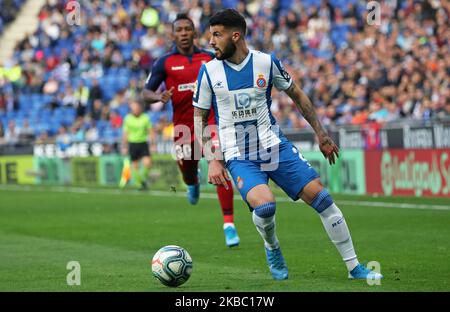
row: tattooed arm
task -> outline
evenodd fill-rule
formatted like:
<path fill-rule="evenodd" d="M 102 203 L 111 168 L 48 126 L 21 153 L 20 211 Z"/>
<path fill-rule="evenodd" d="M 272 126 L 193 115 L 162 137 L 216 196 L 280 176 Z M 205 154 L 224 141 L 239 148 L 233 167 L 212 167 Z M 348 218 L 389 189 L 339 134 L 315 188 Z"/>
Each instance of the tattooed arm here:
<path fill-rule="evenodd" d="M 304 117 L 312 127 L 318 137 L 320 150 L 323 152 L 324 157 L 328 159 L 330 164 L 335 164 L 335 153 L 338 158 L 339 156 L 339 149 L 329 136 L 326 131 L 323 127 L 318 118 L 314 106 L 306 94 L 293 82 L 289 88 L 285 91 L 288 95 L 294 102 Z"/>
<path fill-rule="evenodd" d="M 202 148 L 203 153 L 208 162 L 208 182 L 215 185 L 222 185 L 228 190 L 228 185 L 227 181 L 229 178 L 227 171 L 224 166 L 222 159 L 223 158 L 220 149 L 215 150 L 214 146 L 212 143 L 211 130 L 208 126 L 208 119 L 210 110 L 202 109 L 194 106 L 194 128 L 195 138 Z"/>
<path fill-rule="evenodd" d="M 207 133 L 206 128 L 208 124 L 208 118 L 210 111 L 202 108 L 194 107 L 194 134 L 197 141 L 202 148 L 208 145 L 211 141 L 211 133 Z M 213 155 L 205 150 L 205 158 L 209 161 L 213 159 Z"/>

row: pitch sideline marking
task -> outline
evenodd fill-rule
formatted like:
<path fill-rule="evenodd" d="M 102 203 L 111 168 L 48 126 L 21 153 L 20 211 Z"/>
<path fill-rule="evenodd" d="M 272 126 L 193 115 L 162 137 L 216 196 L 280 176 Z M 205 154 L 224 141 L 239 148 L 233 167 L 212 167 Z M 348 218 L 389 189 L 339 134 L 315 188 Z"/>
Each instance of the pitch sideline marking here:
<path fill-rule="evenodd" d="M 142 192 L 137 190 L 124 190 L 102 189 L 92 189 L 84 187 L 72 187 L 56 186 L 50 187 L 26 186 L 0 185 L 0 190 L 11 191 L 46 191 L 75 193 L 90 194 L 128 195 L 154 196 L 165 197 L 184 197 L 186 196 L 184 192 L 178 193 L 167 191 L 160 191 L 154 190 L 146 192 Z M 380 207 L 398 208 L 407 209 L 435 210 L 446 211 L 450 211 L 450 206 L 438 205 L 416 204 L 404 203 L 382 202 L 359 201 L 345 200 L 338 200 L 339 204 L 355 206 Z M 217 199 L 217 195 L 209 193 L 202 193 L 200 198 L 209 199 Z M 291 199 L 283 197 L 276 197 L 277 202 L 287 202 L 294 203 Z M 233 199 L 240 200 L 242 199 L 239 195 L 235 195 Z"/>

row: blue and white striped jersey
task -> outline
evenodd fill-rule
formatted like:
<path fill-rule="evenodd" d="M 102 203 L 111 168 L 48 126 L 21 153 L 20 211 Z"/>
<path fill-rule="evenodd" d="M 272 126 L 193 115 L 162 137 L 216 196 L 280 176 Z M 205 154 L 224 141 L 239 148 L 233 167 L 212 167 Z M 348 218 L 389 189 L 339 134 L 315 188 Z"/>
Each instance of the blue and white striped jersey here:
<path fill-rule="evenodd" d="M 201 66 L 197 81 L 197 87 L 193 100 L 193 105 L 198 108 L 209 109 L 213 108 L 218 129 L 221 146 L 226 161 L 233 159 L 260 159 L 260 153 L 278 144 L 286 139 L 279 129 L 270 110 L 272 85 L 281 91 L 287 89 L 292 85 L 292 80 L 279 61 L 273 56 L 257 51 L 251 50 L 243 62 L 237 65 L 230 62 L 215 59 Z"/>

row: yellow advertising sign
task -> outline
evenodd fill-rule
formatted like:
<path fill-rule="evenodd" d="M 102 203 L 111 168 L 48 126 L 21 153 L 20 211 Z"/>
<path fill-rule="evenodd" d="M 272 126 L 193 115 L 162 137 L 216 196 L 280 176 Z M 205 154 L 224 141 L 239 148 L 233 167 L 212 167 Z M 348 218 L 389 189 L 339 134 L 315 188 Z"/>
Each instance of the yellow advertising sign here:
<path fill-rule="evenodd" d="M 33 155 L 25 155 L 21 156 L 0 156 L 0 184 L 35 184 L 35 176 L 33 166 Z"/>

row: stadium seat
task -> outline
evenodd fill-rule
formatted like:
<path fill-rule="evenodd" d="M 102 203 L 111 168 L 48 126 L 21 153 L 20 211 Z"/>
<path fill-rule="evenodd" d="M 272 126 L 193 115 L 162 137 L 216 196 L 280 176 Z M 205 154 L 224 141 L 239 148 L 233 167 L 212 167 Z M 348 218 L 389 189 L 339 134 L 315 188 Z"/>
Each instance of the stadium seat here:
<path fill-rule="evenodd" d="M 119 113 L 122 117 L 125 117 L 127 113 L 128 115 L 129 109 L 130 108 L 126 105 L 120 105 L 117 109 Z"/>

